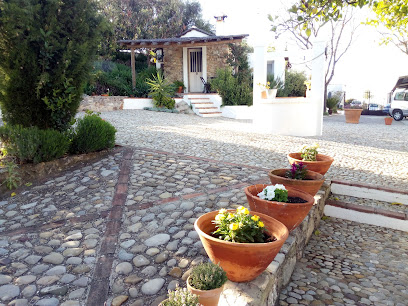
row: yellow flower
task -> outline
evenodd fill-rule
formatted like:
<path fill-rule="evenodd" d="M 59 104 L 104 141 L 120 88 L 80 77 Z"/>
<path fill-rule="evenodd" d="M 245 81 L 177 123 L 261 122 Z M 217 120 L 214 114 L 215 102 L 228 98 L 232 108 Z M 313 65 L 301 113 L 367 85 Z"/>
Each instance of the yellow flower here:
<path fill-rule="evenodd" d="M 16 195 L 16 193 L 14 191 L 12 194 L 11 192 L 11 197 L 17 196 Z"/>
<path fill-rule="evenodd" d="M 225 215 L 221 214 L 217 214 L 219 215 L 216 215 L 215 219 L 216 221 L 220 221 L 225 219 Z"/>
<path fill-rule="evenodd" d="M 256 222 L 259 220 L 259 216 L 255 215 L 251 217 L 252 220 Z"/>
<path fill-rule="evenodd" d="M 234 217 L 235 216 L 231 213 L 229 213 L 227 217 L 229 219 L 233 219 Z"/>
<path fill-rule="evenodd" d="M 219 212 L 219 214 L 225 214 L 227 212 L 226 209 L 220 209 Z"/>
<path fill-rule="evenodd" d="M 258 221 L 258 226 L 260 227 L 264 227 L 264 223 L 260 221 L 259 223 Z"/>
<path fill-rule="evenodd" d="M 238 229 L 239 228 L 238 224 L 234 223 L 233 223 L 229 225 L 230 230 L 233 230 L 234 231 Z"/>
<path fill-rule="evenodd" d="M 241 206 L 237 208 L 237 212 L 240 213 L 247 214 L 245 215 L 249 214 L 249 210 L 246 208 L 242 206 Z"/>

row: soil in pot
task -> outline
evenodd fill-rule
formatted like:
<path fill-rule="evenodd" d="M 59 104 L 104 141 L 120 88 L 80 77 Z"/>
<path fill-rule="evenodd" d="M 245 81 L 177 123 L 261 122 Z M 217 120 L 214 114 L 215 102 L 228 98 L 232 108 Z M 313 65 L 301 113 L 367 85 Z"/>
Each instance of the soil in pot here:
<path fill-rule="evenodd" d="M 288 229 L 290 231 L 296 228 L 303 220 L 309 212 L 314 203 L 314 197 L 309 194 L 297 189 L 285 186 L 288 191 L 288 196 L 294 198 L 298 197 L 307 201 L 303 203 L 291 203 L 271 201 L 260 199 L 257 195 L 268 185 L 264 184 L 260 184 L 254 185 L 245 188 L 245 192 L 251 211 L 259 212 L 272 217 L 283 223 Z"/>
<path fill-rule="evenodd" d="M 324 177 L 322 174 L 312 171 L 308 170 L 306 174 L 306 178 L 302 180 L 298 180 L 285 177 L 286 173 L 289 169 L 275 169 L 270 171 L 269 171 L 268 175 L 272 184 L 283 184 L 283 185 L 301 190 L 313 196 L 317 193 L 324 182 Z"/>
<path fill-rule="evenodd" d="M 212 222 L 219 211 L 213 211 L 200 216 L 196 221 L 194 226 L 207 253 L 212 262 L 220 265 L 226 271 L 228 279 L 235 282 L 245 282 L 253 280 L 265 270 L 275 257 L 281 248 L 288 236 L 288 230 L 282 223 L 271 217 L 260 213 L 250 212 L 251 215 L 258 215 L 265 225 L 265 227 L 272 236 L 276 237 L 276 241 L 265 243 L 236 243 L 222 240 L 212 237 L 211 233 L 215 231 L 215 226 Z M 235 210 L 229 210 L 229 212 L 235 212 Z"/>

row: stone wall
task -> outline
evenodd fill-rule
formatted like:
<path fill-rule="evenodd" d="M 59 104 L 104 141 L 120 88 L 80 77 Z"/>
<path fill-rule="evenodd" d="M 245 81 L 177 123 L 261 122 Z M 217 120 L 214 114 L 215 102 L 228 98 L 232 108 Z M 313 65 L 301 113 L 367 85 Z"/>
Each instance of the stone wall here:
<path fill-rule="evenodd" d="M 173 82 L 177 80 L 182 81 L 183 81 L 183 49 L 184 48 L 175 46 L 173 47 L 169 47 L 164 49 L 164 72 L 165 76 L 168 81 Z"/>
<path fill-rule="evenodd" d="M 216 73 L 217 69 L 223 68 L 227 66 L 226 59 L 229 49 L 227 44 L 221 44 L 217 45 L 207 46 L 207 79 L 209 79 L 216 76 Z"/>
<path fill-rule="evenodd" d="M 79 107 L 78 111 L 83 111 L 88 110 L 96 112 L 101 112 L 117 110 L 123 109 L 123 99 L 128 97 L 122 96 L 90 96 L 84 95 Z"/>
<path fill-rule="evenodd" d="M 325 183 L 315 197 L 315 203 L 308 215 L 299 226 L 299 227 L 292 231 L 282 248 L 273 261 L 264 272 L 253 281 L 246 283 L 236 283 L 229 281 L 226 283 L 219 303 L 220 306 L 229 305 L 277 305 L 279 301 L 279 297 L 280 291 L 286 287 L 289 282 L 297 261 L 302 257 L 303 251 L 318 225 L 322 216 L 326 200 L 330 194 L 330 185 Z"/>

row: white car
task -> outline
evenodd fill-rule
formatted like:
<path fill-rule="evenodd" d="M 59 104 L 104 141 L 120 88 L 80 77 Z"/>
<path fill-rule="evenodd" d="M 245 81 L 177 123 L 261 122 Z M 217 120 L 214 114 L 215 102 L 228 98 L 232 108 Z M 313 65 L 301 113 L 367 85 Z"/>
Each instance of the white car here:
<path fill-rule="evenodd" d="M 408 89 L 397 89 L 393 94 L 393 96 L 391 100 L 391 106 L 389 110 L 389 114 L 395 119 L 393 120 L 399 121 L 403 119 L 404 117 L 408 117 Z"/>

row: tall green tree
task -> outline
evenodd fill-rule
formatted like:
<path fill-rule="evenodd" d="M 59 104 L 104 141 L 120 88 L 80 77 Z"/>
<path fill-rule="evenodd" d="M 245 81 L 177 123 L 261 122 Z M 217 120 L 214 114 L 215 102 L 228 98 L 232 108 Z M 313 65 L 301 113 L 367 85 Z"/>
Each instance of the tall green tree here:
<path fill-rule="evenodd" d="M 95 2 L 87 0 L 8 0 L 0 3 L 0 68 L 6 76 L 0 80 L 0 102 L 5 122 L 12 124 L 20 124 L 24 126 L 37 126 L 42 129 L 50 128 L 65 130 L 75 115 L 80 102 L 84 84 L 91 69 L 91 64 L 100 42 L 103 19 L 99 14 Z"/>

